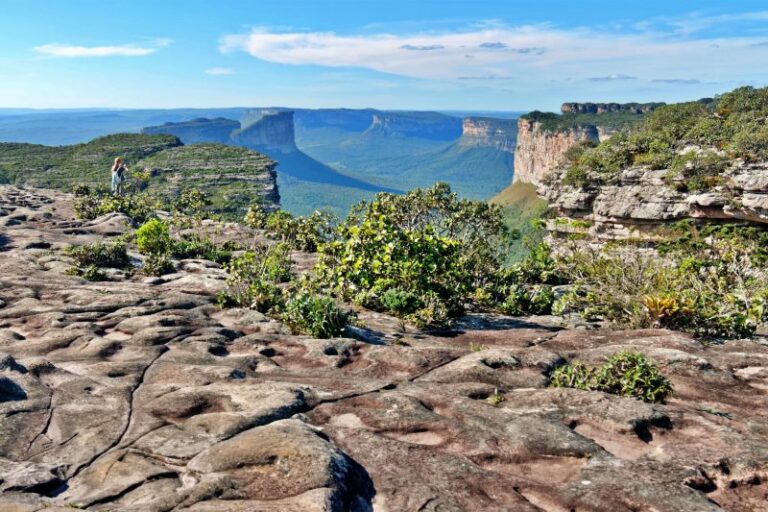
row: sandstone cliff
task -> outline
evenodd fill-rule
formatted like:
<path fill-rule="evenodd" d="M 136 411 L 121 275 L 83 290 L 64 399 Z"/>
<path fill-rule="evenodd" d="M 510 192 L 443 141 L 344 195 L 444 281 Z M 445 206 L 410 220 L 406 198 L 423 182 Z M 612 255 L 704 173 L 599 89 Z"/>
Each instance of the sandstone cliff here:
<path fill-rule="evenodd" d="M 517 122 L 513 120 L 479 117 L 467 117 L 462 120 L 462 135 L 459 140 L 459 144 L 470 147 L 492 147 L 496 149 L 510 153 L 514 153 L 517 130 Z"/>
<path fill-rule="evenodd" d="M 520 181 L 525 183 L 538 184 L 561 162 L 568 149 L 580 142 L 588 140 L 597 141 L 601 140 L 601 134 L 597 127 L 592 125 L 561 130 L 549 130 L 543 127 L 541 123 L 527 118 L 520 118 L 518 122 L 517 143 L 515 150 L 514 171 L 513 181 Z M 610 132 L 603 129 L 603 137 L 610 137 Z"/>
<path fill-rule="evenodd" d="M 515 151 L 514 180 L 538 185 L 549 172 L 560 164 L 567 150 L 582 141 L 602 142 L 621 129 L 629 127 L 642 120 L 643 115 L 664 104 L 658 103 L 639 104 L 635 103 L 624 104 L 612 103 L 564 103 L 561 108 L 561 115 L 549 113 L 533 112 L 518 119 L 517 144 Z"/>
<path fill-rule="evenodd" d="M 259 119 L 233 132 L 230 137 L 232 143 L 258 150 L 287 152 L 296 151 L 293 117 L 293 111 L 264 111 Z"/>
<path fill-rule="evenodd" d="M 240 123 L 231 119 L 221 118 L 210 119 L 206 118 L 197 118 L 192 120 L 183 122 L 175 123 L 169 122 L 162 125 L 143 128 L 141 132 L 145 134 L 172 134 L 188 144 L 202 142 L 211 142 L 226 143 L 233 131 L 240 128 Z"/>
<path fill-rule="evenodd" d="M 462 121 L 458 118 L 435 112 L 389 112 L 373 111 L 371 123 L 364 134 L 369 135 L 379 135 L 387 137 L 409 137 L 436 140 L 453 141 L 462 135 Z"/>
<path fill-rule="evenodd" d="M 606 184 L 581 187 L 563 185 L 561 180 L 567 170 L 561 168 L 554 170 L 546 183 L 539 184 L 537 192 L 550 203 L 559 218 L 548 222 L 548 229 L 554 237 L 580 240 L 592 246 L 614 241 L 653 242 L 664 239 L 662 227 L 683 219 L 694 219 L 701 222 L 715 222 L 734 221 L 768 226 L 768 163 L 748 164 L 738 161 L 722 175 L 722 184 L 704 192 L 687 192 L 679 190 L 675 182 L 667 179 L 667 169 L 653 170 L 646 167 L 632 167 L 622 170 Z"/>

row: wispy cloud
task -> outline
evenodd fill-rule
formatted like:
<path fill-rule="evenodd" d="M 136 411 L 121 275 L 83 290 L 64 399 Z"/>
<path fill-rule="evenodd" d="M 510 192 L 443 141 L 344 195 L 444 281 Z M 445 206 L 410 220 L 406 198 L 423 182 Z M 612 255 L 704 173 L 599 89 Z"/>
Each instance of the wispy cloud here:
<path fill-rule="evenodd" d="M 416 51 L 427 51 L 444 49 L 445 47 L 439 44 L 425 45 L 420 45 L 406 44 L 399 47 L 402 49 Z"/>
<path fill-rule="evenodd" d="M 588 80 L 595 82 L 603 82 L 627 80 L 637 80 L 637 77 L 624 74 L 611 74 L 611 75 L 595 77 L 589 77 Z"/>
<path fill-rule="evenodd" d="M 500 49 L 507 48 L 507 44 L 500 42 L 485 42 L 478 45 L 482 48 L 491 49 Z"/>
<path fill-rule="evenodd" d="M 41 54 L 53 57 L 73 58 L 86 57 L 111 57 L 115 56 L 128 57 L 146 56 L 154 53 L 161 48 L 167 46 L 171 43 L 171 39 L 158 39 L 147 45 L 136 45 L 132 44 L 97 46 L 86 46 L 69 44 L 55 43 L 46 44 L 34 47 L 33 50 Z"/>
<path fill-rule="evenodd" d="M 699 84 L 702 82 L 697 79 L 654 79 L 650 81 L 653 83 L 667 84 L 688 85 L 695 84 Z"/>
<path fill-rule="evenodd" d="M 460 76 L 456 78 L 459 80 L 509 80 L 515 78 L 512 76 L 508 76 L 486 75 L 481 76 Z"/>
<path fill-rule="evenodd" d="M 220 67 L 211 67 L 213 68 L 205 69 L 205 73 L 209 75 L 214 75 L 218 76 L 223 75 L 231 75 L 236 74 L 234 70 L 230 68 Z"/>
<path fill-rule="evenodd" d="M 768 11 L 707 18 L 688 17 L 680 20 L 651 20 L 642 31 L 636 27 L 602 28 L 560 28 L 550 24 L 510 26 L 498 21 L 467 25 L 459 29 L 395 34 L 386 31 L 349 34 L 256 28 L 247 33 L 226 35 L 220 39 L 220 51 L 224 53 L 240 51 L 264 61 L 288 65 L 310 65 L 338 68 L 356 68 L 415 78 L 435 80 L 459 80 L 488 79 L 479 77 L 513 77 L 517 80 L 530 83 L 563 82 L 563 76 L 604 84 L 648 81 L 653 76 L 674 76 L 678 73 L 706 78 L 714 73 L 743 75 L 743 70 L 764 56 L 765 36 L 760 32 L 730 31 L 734 36 L 723 36 L 726 23 L 751 23 L 768 18 Z M 714 25 L 718 26 L 718 36 L 689 36 L 690 32 Z M 617 69 L 633 70 L 632 74 L 615 73 Z M 680 82 L 656 82 L 672 85 Z"/>

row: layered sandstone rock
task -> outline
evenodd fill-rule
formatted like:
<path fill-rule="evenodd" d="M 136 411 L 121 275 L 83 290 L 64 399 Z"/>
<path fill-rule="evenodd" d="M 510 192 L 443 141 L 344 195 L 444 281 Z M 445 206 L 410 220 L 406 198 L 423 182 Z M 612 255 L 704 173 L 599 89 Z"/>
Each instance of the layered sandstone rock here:
<path fill-rule="evenodd" d="M 768 163 L 748 164 L 737 162 L 722 175 L 722 184 L 706 191 L 698 192 L 682 192 L 676 182 L 667 178 L 668 170 L 652 170 L 645 167 L 632 167 L 623 170 L 603 184 L 598 184 L 597 176 L 587 187 L 564 186 L 561 179 L 567 171 L 562 168 L 553 170 L 546 184 L 539 184 L 538 193 L 547 200 L 560 219 L 548 222 L 548 229 L 557 236 L 566 236 L 577 232 L 585 236 L 584 241 L 593 244 L 621 240 L 652 241 L 660 239 L 658 228 L 685 219 L 716 222 L 731 221 L 768 225 Z M 581 221 L 575 229 L 571 220 Z"/>
<path fill-rule="evenodd" d="M 128 228 L 117 216 L 88 222 L 72 219 L 72 197 L 42 190 L 0 188 L 0 511 L 70 510 L 251 512 L 362 511 L 615 511 L 648 510 L 684 512 L 764 510 L 768 488 L 768 346 L 742 340 L 705 345 L 681 333 L 659 330 L 609 332 L 560 328 L 551 317 L 517 318 L 472 314 L 442 333 L 419 332 L 386 315 L 360 311 L 361 326 L 349 331 L 354 337 L 325 340 L 293 335 L 285 325 L 252 310 L 217 308 L 215 295 L 225 287 L 225 271 L 206 260 L 181 260 L 175 272 L 158 278 L 114 273 L 111 281 L 90 282 L 64 274 L 69 262 L 62 248 L 103 239 Z M 653 404 L 607 394 L 546 387 L 554 366 L 577 359 L 597 365 L 614 353 L 629 349 L 644 352 L 671 379 L 675 392 L 666 404 Z M 261 235 L 234 224 L 204 223 L 219 239 L 262 240 Z M 295 252 L 298 273 L 306 271 L 313 257 Z"/>
<path fill-rule="evenodd" d="M 518 122 L 517 139 L 514 164 L 514 181 L 518 181 L 537 185 L 556 167 L 561 164 L 566 152 L 572 147 L 580 142 L 589 140 L 599 141 L 610 136 L 611 132 L 605 130 L 601 131 L 595 126 L 591 125 L 563 130 L 549 130 L 544 128 L 541 123 L 527 118 L 520 118 Z"/>

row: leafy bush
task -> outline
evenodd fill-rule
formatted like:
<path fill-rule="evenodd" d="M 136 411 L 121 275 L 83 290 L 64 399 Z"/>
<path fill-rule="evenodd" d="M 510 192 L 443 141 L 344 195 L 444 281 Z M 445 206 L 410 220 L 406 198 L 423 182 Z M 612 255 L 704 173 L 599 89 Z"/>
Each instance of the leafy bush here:
<path fill-rule="evenodd" d="M 567 295 L 568 304 L 558 304 L 558 309 L 578 310 L 589 319 L 604 319 L 627 328 L 658 326 L 688 331 L 702 337 L 750 337 L 760 323 L 768 322 L 768 281 L 764 264 L 768 259 L 768 232 L 755 228 L 731 226 L 709 226 L 700 228 L 688 221 L 677 225 L 668 235 L 670 241 L 659 245 L 659 250 L 665 257 L 664 261 L 653 255 L 638 255 L 634 250 L 631 258 L 609 250 L 594 252 L 581 251 L 561 260 L 559 266 L 569 282 L 577 284 L 582 292 Z"/>
<path fill-rule="evenodd" d="M 174 272 L 175 267 L 168 254 L 169 253 L 150 253 L 144 260 L 142 270 L 142 272 L 148 275 L 159 276 Z"/>
<path fill-rule="evenodd" d="M 290 298 L 286 303 L 282 318 L 289 326 L 297 332 L 307 334 L 319 338 L 328 338 L 340 336 L 349 322 L 350 314 L 340 309 L 331 297 L 304 292 L 300 292 L 295 296 Z"/>
<path fill-rule="evenodd" d="M 390 288 L 381 294 L 380 300 L 383 308 L 388 311 L 396 315 L 401 317 L 412 314 L 424 306 L 422 300 L 414 293 L 396 288 Z"/>
<path fill-rule="evenodd" d="M 183 259 L 196 258 L 204 259 L 221 263 L 226 263 L 230 261 L 232 256 L 232 252 L 243 248 L 243 246 L 232 240 L 228 240 L 219 245 L 208 237 L 195 233 L 182 235 L 180 239 L 172 241 L 171 255 L 177 258 Z"/>
<path fill-rule="evenodd" d="M 182 191 L 175 199 L 172 204 L 173 211 L 184 215 L 195 217 L 205 217 L 208 212 L 208 207 L 211 206 L 211 202 L 205 194 L 196 188 L 189 188 Z"/>
<path fill-rule="evenodd" d="M 336 219 L 332 214 L 316 211 L 308 217 L 295 217 L 286 211 L 279 210 L 268 215 L 264 221 L 264 226 L 267 231 L 296 249 L 309 252 L 316 252 L 320 245 L 333 239 L 336 223 Z M 258 223 L 261 222 L 259 214 L 252 210 L 250 220 L 252 227 L 258 227 Z"/>
<path fill-rule="evenodd" d="M 219 299 L 222 304 L 253 308 L 263 312 L 267 312 L 282 305 L 284 301 L 281 290 L 276 284 L 288 281 L 291 277 L 290 249 L 284 242 L 269 246 L 257 246 L 254 250 L 248 251 L 237 258 L 233 259 L 226 268 L 229 274 L 227 281 L 227 290 L 220 295 Z"/>
<path fill-rule="evenodd" d="M 720 174 L 729 167 L 730 163 L 729 159 L 725 155 L 721 155 L 714 151 L 688 151 L 672 158 L 670 169 L 668 174 L 668 178 L 673 179 L 679 176 L 685 180 L 685 188 L 692 191 L 710 188 L 720 183 Z"/>
<path fill-rule="evenodd" d="M 136 244 L 139 252 L 146 255 L 151 254 L 159 255 L 168 253 L 171 248 L 172 244 L 169 228 L 166 223 L 158 219 L 150 219 L 136 230 Z"/>
<path fill-rule="evenodd" d="M 260 201 L 256 201 L 249 206 L 243 220 L 244 224 L 255 229 L 263 229 L 266 227 L 267 219 L 269 215 Z"/>
<path fill-rule="evenodd" d="M 77 217 L 83 219 L 91 220 L 103 215 L 114 212 L 123 213 L 132 219 L 135 224 L 140 224 L 151 218 L 155 217 L 156 204 L 149 197 L 141 195 L 135 195 L 117 196 L 95 193 L 89 195 L 80 197 L 75 200 L 74 206 L 74 210 Z"/>
<path fill-rule="evenodd" d="M 484 203 L 458 199 L 446 184 L 439 184 L 429 189 L 417 189 L 402 196 L 379 194 L 374 201 L 361 203 L 353 209 L 346 221 L 338 227 L 336 239 L 320 246 L 320 260 L 314 270 L 320 287 L 345 300 L 356 299 L 370 307 L 383 309 L 421 324 L 437 324 L 462 312 L 465 304 L 474 301 L 478 290 L 493 286 L 495 277 L 503 259 L 507 233 L 501 209 Z"/>
<path fill-rule="evenodd" d="M 671 383 L 661 374 L 657 366 L 646 359 L 642 353 L 632 352 L 621 352 L 609 358 L 607 362 L 597 369 L 589 369 L 582 363 L 577 361 L 573 364 L 562 366 L 556 369 L 551 378 L 550 387 L 569 387 L 584 390 L 594 390 L 622 396 L 635 397 L 648 402 L 662 402 L 672 391 Z"/>
<path fill-rule="evenodd" d="M 125 241 L 121 239 L 110 242 L 98 242 L 90 244 L 69 247 L 65 253 L 75 261 L 68 271 L 69 274 L 76 275 L 92 281 L 102 281 L 108 279 L 101 267 L 118 268 L 126 268 L 131 266 Z"/>
<path fill-rule="evenodd" d="M 69 247 L 66 251 L 67 255 L 74 259 L 75 265 L 79 267 L 86 267 L 92 265 L 100 267 L 123 268 L 130 265 L 130 261 L 127 254 L 127 247 L 125 241 L 121 240 L 107 242 L 98 242 L 90 244 Z"/>

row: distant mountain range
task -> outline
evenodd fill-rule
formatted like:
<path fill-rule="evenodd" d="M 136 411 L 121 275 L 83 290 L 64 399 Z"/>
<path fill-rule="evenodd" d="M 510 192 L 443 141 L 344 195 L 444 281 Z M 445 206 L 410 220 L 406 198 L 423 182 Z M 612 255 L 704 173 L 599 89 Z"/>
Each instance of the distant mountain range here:
<path fill-rule="evenodd" d="M 486 200 L 503 189 L 511 180 L 516 126 L 513 113 L 499 113 L 500 117 L 486 116 L 459 116 L 436 112 L 412 111 L 384 111 L 373 109 L 293 109 L 276 107 L 267 108 L 187 109 L 153 110 L 0 111 L 0 141 L 30 142 L 49 145 L 78 143 L 106 134 L 121 132 L 165 133 L 175 135 L 185 143 L 212 142 L 245 147 L 262 152 L 278 162 L 278 179 L 283 209 L 303 215 L 319 208 L 329 208 L 343 214 L 353 204 L 380 191 L 400 192 L 417 186 L 428 186 L 437 181 L 447 181 L 462 196 Z"/>

